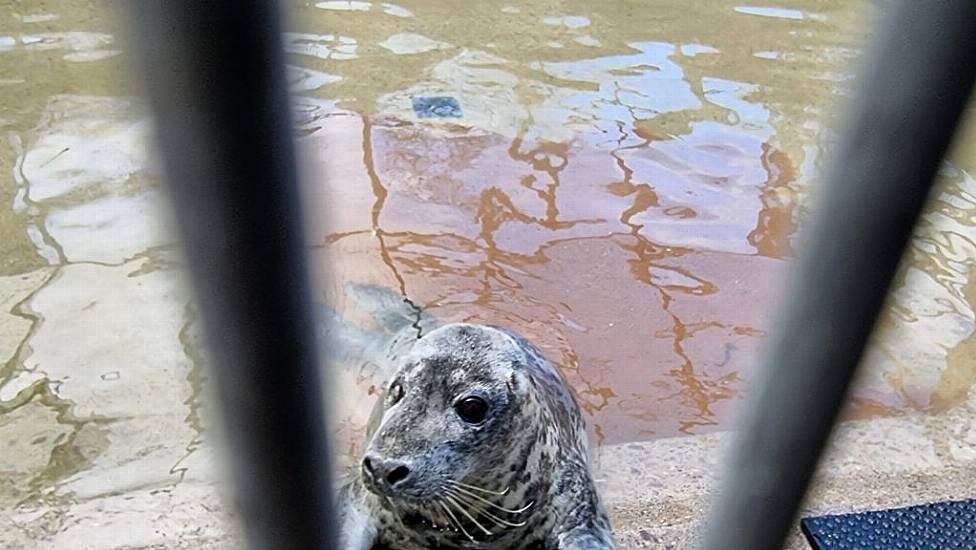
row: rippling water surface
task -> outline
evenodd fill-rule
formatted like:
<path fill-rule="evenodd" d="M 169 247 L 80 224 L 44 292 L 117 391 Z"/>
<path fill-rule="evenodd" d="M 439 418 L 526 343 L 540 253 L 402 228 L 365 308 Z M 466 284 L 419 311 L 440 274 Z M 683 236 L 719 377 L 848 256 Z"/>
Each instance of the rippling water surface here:
<path fill-rule="evenodd" d="M 835 105 L 845 97 L 870 6 L 853 3 L 797 4 L 786 7 L 709 3 L 622 4 L 606 10 L 583 3 L 514 5 L 485 3 L 459 14 L 447 4 L 404 5 L 328 2 L 303 7 L 293 22 L 302 32 L 286 36 L 297 87 L 308 87 L 300 118 L 322 188 L 320 210 L 339 203 L 342 209 L 315 233 L 322 266 L 336 262 L 324 292 L 342 305 L 342 282 L 369 282 L 392 288 L 444 320 L 494 323 L 516 328 L 541 345 L 573 384 L 599 441 L 608 443 L 724 429 L 754 374 L 756 354 L 769 330 L 769 314 L 790 265 L 797 228 L 816 189 L 821 160 L 832 141 Z M 926 218 L 870 359 L 872 368 L 854 396 L 851 414 L 861 416 L 933 409 L 951 404 L 972 382 L 972 371 L 954 358 L 974 328 L 966 294 L 971 255 L 951 263 L 940 260 L 970 240 L 971 179 L 960 165 L 947 166 L 941 196 Z M 413 97 L 456 97 L 462 116 L 435 121 L 418 118 L 411 109 Z M 361 383 L 368 387 L 380 381 L 364 367 Z"/>
<path fill-rule="evenodd" d="M 352 324 L 364 322 L 345 290 L 349 283 L 377 284 L 445 321 L 492 323 L 514 328 L 536 342 L 556 362 L 579 396 L 595 439 L 603 445 L 727 429 L 756 372 L 756 356 L 771 329 L 770 310 L 777 303 L 828 153 L 866 29 L 876 16 L 873 2 L 795 1 L 756 5 L 725 1 L 591 2 L 424 2 L 292 2 L 285 36 L 299 142 L 306 171 L 317 302 L 334 307 Z M 147 148 L 150 125 L 128 77 L 124 40 L 110 6 L 27 1 L 0 9 L 0 432 L 8 445 L 0 456 L 0 497 L 26 538 L 69 541 L 86 535 L 83 518 L 169 521 L 155 531 L 119 530 L 119 544 L 141 544 L 167 529 L 180 533 L 180 514 L 199 518 L 213 512 L 199 494 L 215 474 L 203 420 L 209 401 L 194 319 L 181 279 L 178 255 L 162 209 L 160 178 Z M 976 250 L 973 125 L 963 132 L 911 246 L 848 414 L 853 417 L 939 411 L 957 404 L 976 379 L 972 270 Z M 338 367 L 342 393 L 340 449 L 353 452 L 382 375 L 361 360 L 348 360 Z M 418 118 L 416 98 L 453 97 L 447 118 Z"/>

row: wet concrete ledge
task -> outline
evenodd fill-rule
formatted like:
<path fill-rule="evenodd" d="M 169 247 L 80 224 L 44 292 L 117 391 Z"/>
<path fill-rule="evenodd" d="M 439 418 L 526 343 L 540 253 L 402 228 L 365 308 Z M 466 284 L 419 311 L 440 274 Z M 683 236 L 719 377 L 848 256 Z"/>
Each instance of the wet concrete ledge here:
<path fill-rule="evenodd" d="M 804 510 L 804 515 L 865 510 L 973 496 L 976 490 L 976 391 L 962 404 L 944 413 L 845 422 L 838 430 L 832 450 L 823 464 Z M 212 479 L 186 479 L 177 490 L 162 493 L 150 490 L 103 496 L 74 503 L 54 526 L 42 508 L 34 511 L 0 511 L 0 537 L 4 548 L 63 548 L 66 543 L 78 549 L 235 549 L 239 542 Z M 716 490 L 722 452 L 732 436 L 730 432 L 709 435 L 680 437 L 603 447 L 597 458 L 598 479 L 614 522 L 619 548 L 694 548 L 700 523 Z M 797 529 L 787 547 L 793 549 L 807 548 Z"/>
<path fill-rule="evenodd" d="M 909 416 L 846 422 L 837 429 L 831 450 L 823 463 L 802 512 L 804 516 L 894 507 L 942 500 L 970 498 L 976 494 L 976 394 L 972 391 L 966 402 L 942 414 Z M 619 445 L 604 449 L 599 458 L 601 470 L 608 473 L 601 481 L 614 522 L 620 548 L 694 548 L 701 519 L 707 515 L 710 498 L 715 495 L 722 451 L 734 434 L 728 432 L 712 435 L 664 439 L 648 443 Z M 796 528 L 786 548 L 801 549 L 808 548 Z"/>

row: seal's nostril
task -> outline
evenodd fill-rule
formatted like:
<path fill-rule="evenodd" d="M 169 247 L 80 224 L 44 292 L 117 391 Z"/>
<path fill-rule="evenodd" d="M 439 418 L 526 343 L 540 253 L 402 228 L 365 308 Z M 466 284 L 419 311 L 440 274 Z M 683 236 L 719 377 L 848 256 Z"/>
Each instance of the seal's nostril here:
<path fill-rule="evenodd" d="M 370 458 L 367 457 L 363 459 L 363 467 L 365 471 L 371 475 L 374 473 L 373 470 L 372 462 L 371 462 Z"/>
<path fill-rule="evenodd" d="M 409 469 L 405 466 L 398 466 L 389 473 L 386 477 L 387 481 L 391 487 L 404 479 L 409 475 Z"/>

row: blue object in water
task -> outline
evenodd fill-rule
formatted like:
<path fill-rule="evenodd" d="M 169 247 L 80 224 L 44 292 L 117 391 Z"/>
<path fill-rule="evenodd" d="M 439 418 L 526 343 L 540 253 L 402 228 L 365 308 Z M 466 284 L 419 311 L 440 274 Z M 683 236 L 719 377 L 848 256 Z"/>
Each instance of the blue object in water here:
<path fill-rule="evenodd" d="M 420 118 L 461 118 L 462 114 L 459 102 L 456 98 L 448 96 L 432 96 L 428 97 L 412 97 L 412 105 L 416 115 Z"/>
<path fill-rule="evenodd" d="M 806 518 L 801 521 L 801 528 L 814 550 L 907 550 L 976 549 L 976 499 L 961 501 L 951 501 L 880 511 Z"/>

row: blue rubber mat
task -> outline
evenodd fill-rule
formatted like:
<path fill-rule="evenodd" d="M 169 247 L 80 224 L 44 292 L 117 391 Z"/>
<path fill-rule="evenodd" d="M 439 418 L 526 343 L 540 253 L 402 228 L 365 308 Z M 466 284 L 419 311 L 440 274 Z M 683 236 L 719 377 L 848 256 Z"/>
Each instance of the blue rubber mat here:
<path fill-rule="evenodd" d="M 801 520 L 801 529 L 812 547 L 817 550 L 873 550 L 904 549 L 909 550 L 976 549 L 976 499 L 971 500 L 943 502 L 888 510 L 808 518 Z"/>

